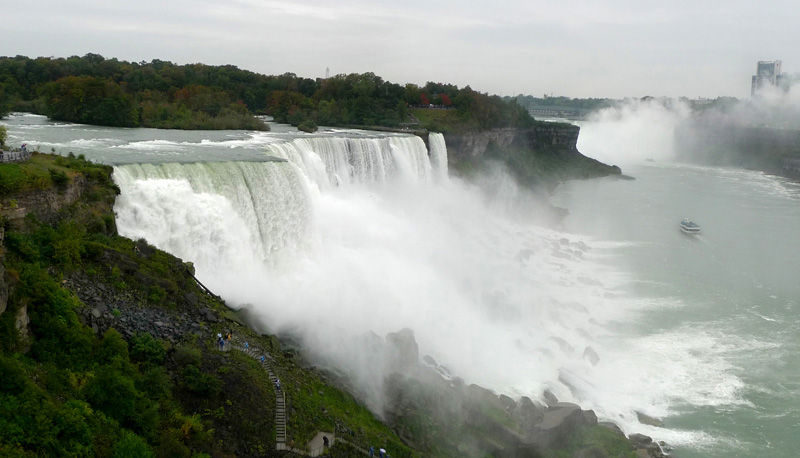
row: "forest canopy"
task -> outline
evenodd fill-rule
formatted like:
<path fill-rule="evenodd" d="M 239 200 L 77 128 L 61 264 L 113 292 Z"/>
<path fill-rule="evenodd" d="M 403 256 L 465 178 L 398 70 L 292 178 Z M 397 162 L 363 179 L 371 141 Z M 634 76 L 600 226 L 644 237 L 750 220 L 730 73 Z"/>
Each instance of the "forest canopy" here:
<path fill-rule="evenodd" d="M 139 63 L 107 59 L 97 54 L 88 54 L 82 57 L 56 58 L 0 57 L 0 118 L 12 111 L 26 111 L 45 115 L 55 120 L 113 126 L 194 129 L 266 129 L 266 125 L 254 115 L 270 115 L 278 122 L 306 126 L 377 126 L 394 128 L 421 123 L 421 127 L 437 127 L 445 129 L 486 129 L 498 127 L 526 127 L 534 123 L 528 112 L 513 99 L 509 100 L 449 84 L 429 82 L 423 86 L 387 82 L 373 73 L 337 75 L 326 79 L 303 78 L 292 73 L 280 75 L 262 75 L 230 65 L 212 66 L 201 64 L 178 65 L 160 60 Z M 426 126 L 426 120 L 415 117 L 412 110 L 446 110 L 449 121 L 438 126 Z"/>

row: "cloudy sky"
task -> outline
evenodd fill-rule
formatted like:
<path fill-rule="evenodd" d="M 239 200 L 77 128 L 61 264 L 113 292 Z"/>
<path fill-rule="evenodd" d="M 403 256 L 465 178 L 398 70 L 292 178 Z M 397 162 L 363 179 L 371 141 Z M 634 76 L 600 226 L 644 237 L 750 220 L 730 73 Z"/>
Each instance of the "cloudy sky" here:
<path fill-rule="evenodd" d="M 135 0 L 9 0 L 0 6 L 3 25 L 0 37 L 0 55 L 50 56 L 61 57 L 94 53 L 129 61 L 167 60 L 181 64 L 199 62 L 214 65 L 230 64 L 260 73 L 273 74 L 292 72 L 305 77 L 325 77 L 326 67 L 333 74 L 371 71 L 395 83 L 446 82 L 500 95 L 546 94 L 586 97 L 664 96 L 711 97 L 723 96 L 748 97 L 750 80 L 758 60 L 782 59 L 784 72 L 800 72 L 800 11 L 795 0 L 496 0 L 492 1 L 412 0 L 399 1 L 371 0 Z"/>

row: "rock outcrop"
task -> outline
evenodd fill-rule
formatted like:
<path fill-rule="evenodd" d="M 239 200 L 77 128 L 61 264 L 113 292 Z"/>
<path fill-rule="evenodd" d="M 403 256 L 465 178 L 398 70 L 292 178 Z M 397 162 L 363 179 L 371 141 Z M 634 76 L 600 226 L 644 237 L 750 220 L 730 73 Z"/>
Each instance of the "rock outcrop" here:
<path fill-rule="evenodd" d="M 467 174 L 489 159 L 502 162 L 520 183 L 533 187 L 542 187 L 551 188 L 561 181 L 577 178 L 587 178 L 621 174 L 619 167 L 607 165 L 581 154 L 577 148 L 577 141 L 580 128 L 571 124 L 559 123 L 538 122 L 533 127 L 525 129 L 515 128 L 501 128 L 482 131 L 444 133 L 448 151 L 448 159 L 451 169 Z"/>
<path fill-rule="evenodd" d="M 427 447 L 450 447 L 459 449 L 464 456 L 479 456 L 489 454 L 494 456 L 537 457 L 543 451 L 563 448 L 584 428 L 598 426 L 597 418 L 593 411 L 581 409 L 577 404 L 561 402 L 548 390 L 540 395 L 546 404 L 535 402 L 528 397 L 522 397 L 517 401 L 505 395 L 499 395 L 488 389 L 474 384 L 466 385 L 459 379 L 449 378 L 430 356 L 423 357 L 418 364 L 417 346 L 411 331 L 406 329 L 398 333 L 390 334 L 386 340 L 390 347 L 405 350 L 395 353 L 407 356 L 401 358 L 403 370 L 392 374 L 386 384 L 386 419 L 406 441 L 423 451 L 432 451 Z M 436 437 L 431 435 L 430 431 L 437 431 Z M 439 444 L 430 443 L 435 439 Z"/>

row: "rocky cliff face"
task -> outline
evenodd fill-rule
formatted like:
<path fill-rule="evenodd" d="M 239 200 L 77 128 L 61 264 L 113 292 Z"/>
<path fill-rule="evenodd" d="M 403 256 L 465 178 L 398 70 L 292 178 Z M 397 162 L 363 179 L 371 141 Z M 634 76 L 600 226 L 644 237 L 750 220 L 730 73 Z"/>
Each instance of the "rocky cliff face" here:
<path fill-rule="evenodd" d="M 87 191 L 90 185 L 83 175 L 77 175 L 61 188 L 54 187 L 42 190 L 34 190 L 18 193 L 13 201 L 3 202 L 3 206 L 0 212 L 6 218 L 12 220 L 19 220 L 31 214 L 41 221 L 52 223 L 58 219 L 57 215 L 64 208 L 77 202 Z"/>
<path fill-rule="evenodd" d="M 452 171 L 467 175 L 482 168 L 486 162 L 493 161 L 503 163 L 522 184 L 534 187 L 552 187 L 561 181 L 577 178 L 584 178 L 620 174 L 620 169 L 615 166 L 610 166 L 585 156 L 577 150 L 577 141 L 580 128 L 571 124 L 540 122 L 528 129 L 510 128 L 493 129 L 486 131 L 444 133 L 448 151 L 448 158 Z"/>
<path fill-rule="evenodd" d="M 484 131 L 476 131 L 444 134 L 447 143 L 450 159 L 455 162 L 483 156 L 491 144 L 497 147 L 518 149 L 523 148 L 534 150 L 551 149 L 568 150 L 574 152 L 578 152 L 576 145 L 579 132 L 579 127 L 567 124 L 551 123 L 546 123 L 547 125 L 539 126 L 529 129 L 501 128 Z"/>

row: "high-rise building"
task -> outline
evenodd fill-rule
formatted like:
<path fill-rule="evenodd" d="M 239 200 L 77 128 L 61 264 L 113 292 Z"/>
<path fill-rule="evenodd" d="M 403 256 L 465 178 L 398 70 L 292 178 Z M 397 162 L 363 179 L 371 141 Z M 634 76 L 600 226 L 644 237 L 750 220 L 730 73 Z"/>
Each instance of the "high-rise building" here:
<path fill-rule="evenodd" d="M 781 68 L 782 64 L 782 60 L 776 60 L 774 61 L 759 61 L 757 64 L 757 69 L 756 74 L 752 76 L 751 87 L 751 96 L 755 96 L 760 90 L 766 87 L 776 87 L 781 85 L 782 81 Z"/>

